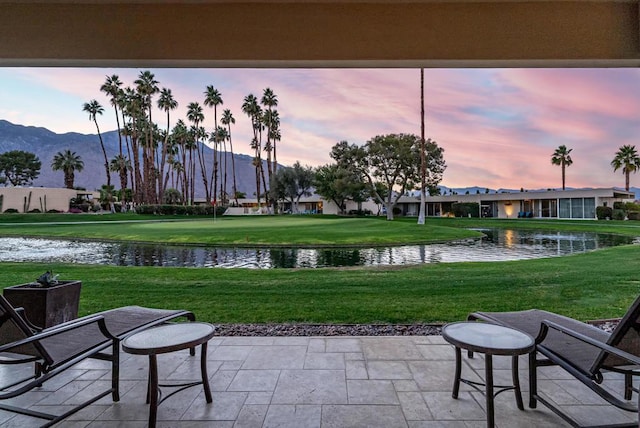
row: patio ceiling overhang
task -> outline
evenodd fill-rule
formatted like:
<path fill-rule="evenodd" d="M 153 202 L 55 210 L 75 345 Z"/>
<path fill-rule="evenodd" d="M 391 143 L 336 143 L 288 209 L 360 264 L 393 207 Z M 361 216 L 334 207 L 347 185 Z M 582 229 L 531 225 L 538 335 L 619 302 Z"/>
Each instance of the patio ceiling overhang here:
<path fill-rule="evenodd" d="M 190 67 L 640 67 L 640 17 L 638 0 L 380 0 L 186 0 L 0 0 L 0 66 Z"/>

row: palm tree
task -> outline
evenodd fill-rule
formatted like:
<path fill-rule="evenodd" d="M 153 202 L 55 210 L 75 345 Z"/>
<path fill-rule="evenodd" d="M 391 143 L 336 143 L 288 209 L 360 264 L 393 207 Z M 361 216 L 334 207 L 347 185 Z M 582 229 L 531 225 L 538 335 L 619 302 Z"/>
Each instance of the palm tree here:
<path fill-rule="evenodd" d="M 210 107 L 214 107 L 214 124 L 212 134 L 215 133 L 218 127 L 217 120 L 217 105 L 223 105 L 222 94 L 211 85 L 208 85 L 204 94 L 205 96 L 204 105 Z M 216 139 L 214 139 L 213 156 L 213 167 L 212 171 L 211 184 L 213 188 L 213 197 L 214 201 L 217 200 L 217 185 L 219 164 L 218 157 L 218 143 Z"/>
<path fill-rule="evenodd" d="M 616 155 L 611 164 L 615 173 L 618 169 L 622 169 L 622 171 L 625 176 L 625 190 L 629 192 L 630 182 L 630 174 L 631 172 L 635 173 L 640 167 L 640 157 L 637 152 L 635 146 L 625 145 L 620 147 Z"/>
<path fill-rule="evenodd" d="M 573 164 L 573 162 L 570 156 L 572 149 L 567 149 L 566 145 L 561 145 L 553 152 L 551 159 L 551 164 L 561 166 L 562 172 L 562 190 L 565 190 L 565 179 L 566 175 L 565 172 L 565 168 Z"/>
<path fill-rule="evenodd" d="M 186 125 L 182 119 L 179 119 L 172 130 L 172 138 L 175 142 L 178 154 L 177 153 L 178 160 L 173 164 L 174 169 L 182 179 L 182 184 L 181 188 L 183 192 L 183 204 L 187 202 L 189 183 L 189 173 L 188 169 L 189 165 L 187 157 L 187 146 L 189 138 L 189 132 Z M 179 163 L 180 167 L 176 168 Z M 177 187 L 177 183 L 176 185 L 172 187 Z"/>
<path fill-rule="evenodd" d="M 107 181 L 107 186 L 111 186 L 111 179 L 110 175 L 108 158 L 99 127 L 96 117 L 98 115 L 103 115 L 104 110 L 98 101 L 94 99 L 87 103 L 84 103 L 82 110 L 89 113 L 89 119 L 94 122 L 99 136 L 100 143 L 104 158 L 104 164 L 106 173 Z"/>
<path fill-rule="evenodd" d="M 203 138 L 206 138 L 206 133 L 202 131 L 200 125 L 204 120 L 203 110 L 199 103 L 195 102 L 188 103 L 187 112 L 187 119 L 194 124 L 192 128 L 193 131 L 192 136 L 194 139 L 194 145 L 201 170 L 202 178 L 205 190 L 206 199 L 207 203 L 210 203 L 211 199 L 208 182 L 206 166 L 204 155 L 204 150 L 205 144 Z M 192 189 L 191 201 L 193 201 L 194 191 L 193 181 L 192 183 Z M 197 143 L 201 141 L 201 145 Z M 192 173 L 195 173 L 192 168 Z"/>
<path fill-rule="evenodd" d="M 111 76 L 106 76 L 105 83 L 101 86 L 100 91 L 110 96 L 110 102 L 114 109 L 116 118 L 119 141 L 119 154 L 122 155 L 122 139 L 120 122 L 118 113 L 119 99 L 122 95 L 121 87 L 123 83 L 120 81 L 119 76 L 115 74 Z"/>
<path fill-rule="evenodd" d="M 152 99 L 153 95 L 159 92 L 158 82 L 155 78 L 154 74 L 147 70 L 141 72 L 135 81 L 137 93 L 140 95 L 141 107 L 141 111 L 147 111 L 147 116 L 143 123 L 146 125 L 144 134 L 146 143 L 143 147 L 143 191 L 145 200 L 152 203 L 156 202 L 155 185 L 151 185 L 156 176 L 154 171 L 155 167 L 155 148 L 154 129 L 152 117 L 152 110 L 153 106 Z"/>
<path fill-rule="evenodd" d="M 142 202 L 140 163 L 139 157 L 138 138 L 138 119 L 142 116 L 141 107 L 141 96 L 134 91 L 131 87 L 126 87 L 121 91 L 118 102 L 122 114 L 123 122 L 123 128 L 122 133 L 125 138 L 126 148 L 126 155 L 133 167 L 129 170 L 129 180 L 131 184 L 134 202 L 138 203 Z"/>
<path fill-rule="evenodd" d="M 176 109 L 179 103 L 173 97 L 171 89 L 166 88 L 162 88 L 157 104 L 158 108 L 166 112 L 167 116 L 167 124 L 165 136 L 163 144 L 159 170 L 158 183 L 159 193 L 158 197 L 161 202 L 163 199 L 163 195 L 166 185 L 166 180 L 162 181 L 162 172 L 164 172 L 169 143 L 170 131 L 170 111 Z"/>
<path fill-rule="evenodd" d="M 119 173 L 121 190 L 121 212 L 126 212 L 127 194 L 126 190 L 127 188 L 127 173 L 131 168 L 131 164 L 128 158 L 123 155 L 118 154 L 110 162 L 110 170 Z"/>
<path fill-rule="evenodd" d="M 54 171 L 63 171 L 64 175 L 64 183 L 66 188 L 73 189 L 74 185 L 75 171 L 81 172 L 84 167 L 84 163 L 79 155 L 66 149 L 64 152 L 58 152 L 54 157 L 51 166 Z"/>
<path fill-rule="evenodd" d="M 256 173 L 256 195 L 258 207 L 260 207 L 260 193 L 261 188 L 260 183 L 260 179 L 262 170 L 261 151 L 262 112 L 261 108 L 258 104 L 257 98 L 253 94 L 249 94 L 243 99 L 242 110 L 250 119 L 252 123 L 253 133 L 253 138 L 250 145 L 254 152 L 254 158 L 252 163 L 255 167 Z"/>
<path fill-rule="evenodd" d="M 235 124 L 235 119 L 229 109 L 225 109 L 222 114 L 221 123 L 227 126 L 228 133 L 228 140 L 230 145 L 231 159 L 232 165 L 233 187 L 233 193 L 236 205 L 238 205 L 237 190 L 236 174 L 235 165 L 235 160 L 232 142 L 231 131 L 231 124 Z M 226 155 L 225 157 L 225 163 L 226 161 Z"/>
<path fill-rule="evenodd" d="M 215 131 L 211 133 L 210 141 L 214 142 L 214 145 L 227 144 L 225 143 L 228 138 L 228 134 L 227 129 L 221 126 L 218 126 Z M 221 181 L 220 194 L 219 193 L 221 204 L 224 206 L 226 203 L 226 168 L 224 177 L 220 177 Z M 226 162 L 226 149 L 225 151 L 225 164 Z M 218 201 L 214 197 L 214 201 Z"/>
<path fill-rule="evenodd" d="M 277 129 L 279 128 L 279 117 L 277 111 L 272 109 L 278 105 L 278 100 L 272 89 L 268 87 L 264 89 L 261 101 L 266 110 L 263 116 L 263 120 L 267 133 L 267 140 L 264 149 L 267 153 L 267 159 L 268 181 L 270 183 L 275 174 L 277 168 L 272 164 L 272 151 L 275 157 L 276 145 L 275 139 L 272 138 L 278 133 Z M 274 211 L 277 207 L 276 203 L 274 200 Z M 266 187 L 265 189 L 266 194 L 268 194 Z"/>

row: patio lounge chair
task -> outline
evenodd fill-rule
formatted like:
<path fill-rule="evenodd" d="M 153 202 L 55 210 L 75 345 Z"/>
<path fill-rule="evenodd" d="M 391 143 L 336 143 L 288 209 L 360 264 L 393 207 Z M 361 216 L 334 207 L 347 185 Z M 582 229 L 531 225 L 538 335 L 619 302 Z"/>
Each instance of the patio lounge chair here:
<path fill-rule="evenodd" d="M 113 401 L 119 401 L 119 361 L 120 341 L 130 334 L 183 316 L 191 321 L 195 320 L 194 314 L 189 311 L 153 309 L 136 306 L 129 306 L 106 311 L 71 321 L 37 332 L 24 316 L 24 311 L 14 308 L 4 297 L 0 295 L 0 364 L 18 365 L 35 363 L 35 371 L 29 370 L 30 375 L 15 376 L 8 374 L 0 377 L 0 401 L 14 398 L 43 385 L 43 383 L 86 358 L 95 358 L 111 362 L 111 387 L 61 415 L 54 415 L 2 403 L 0 409 L 48 420 L 42 427 L 51 426 L 111 393 Z M 27 371 L 16 368 L 10 373 L 24 373 Z"/>
<path fill-rule="evenodd" d="M 514 328 L 529 334 L 536 339 L 536 351 L 529 355 L 530 408 L 535 408 L 537 400 L 541 402 L 573 426 L 580 426 L 575 421 L 539 394 L 537 390 L 537 367 L 541 366 L 558 365 L 584 384 L 609 403 L 623 410 L 637 413 L 640 405 L 640 396 L 637 404 L 631 401 L 633 392 L 639 392 L 633 385 L 633 376 L 640 376 L 640 297 L 638 297 L 613 331 L 608 333 L 596 327 L 558 314 L 536 309 L 514 312 L 493 313 L 489 312 L 476 312 L 469 315 L 467 320 L 477 320 Z M 624 397 L 613 393 L 603 385 L 604 375 L 606 371 L 624 374 Z M 638 421 L 633 424 L 607 425 L 608 427 L 617 426 L 638 426 Z"/>

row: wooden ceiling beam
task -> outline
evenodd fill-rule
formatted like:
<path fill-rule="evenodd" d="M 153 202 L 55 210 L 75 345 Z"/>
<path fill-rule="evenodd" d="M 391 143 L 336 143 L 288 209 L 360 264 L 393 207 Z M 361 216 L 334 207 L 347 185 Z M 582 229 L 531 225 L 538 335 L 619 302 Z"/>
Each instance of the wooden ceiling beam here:
<path fill-rule="evenodd" d="M 153 3 L 136 1 L 99 2 L 65 1 L 46 2 L 1 0 L 0 5 L 0 66 L 263 67 L 422 67 L 586 66 L 640 66 L 640 17 L 638 1 L 479 1 L 307 1 L 303 2 L 275 1 L 246 2 L 217 0 L 180 3 L 165 1 Z"/>

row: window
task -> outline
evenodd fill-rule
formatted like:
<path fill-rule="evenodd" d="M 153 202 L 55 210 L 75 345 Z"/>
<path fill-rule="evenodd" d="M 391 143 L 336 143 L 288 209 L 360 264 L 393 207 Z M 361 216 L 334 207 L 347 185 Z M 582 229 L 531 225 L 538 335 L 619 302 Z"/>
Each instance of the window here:
<path fill-rule="evenodd" d="M 571 218 L 584 218 L 583 202 L 583 198 L 572 198 L 571 201 Z"/>
<path fill-rule="evenodd" d="M 541 217 L 554 218 L 558 216 L 557 200 L 553 199 L 545 199 L 541 201 Z"/>
<path fill-rule="evenodd" d="M 563 199 L 559 199 L 559 218 L 571 218 L 571 200 L 567 198 L 561 198 Z"/>
<path fill-rule="evenodd" d="M 584 218 L 594 218 L 596 217 L 596 213 L 595 198 L 584 198 Z"/>

